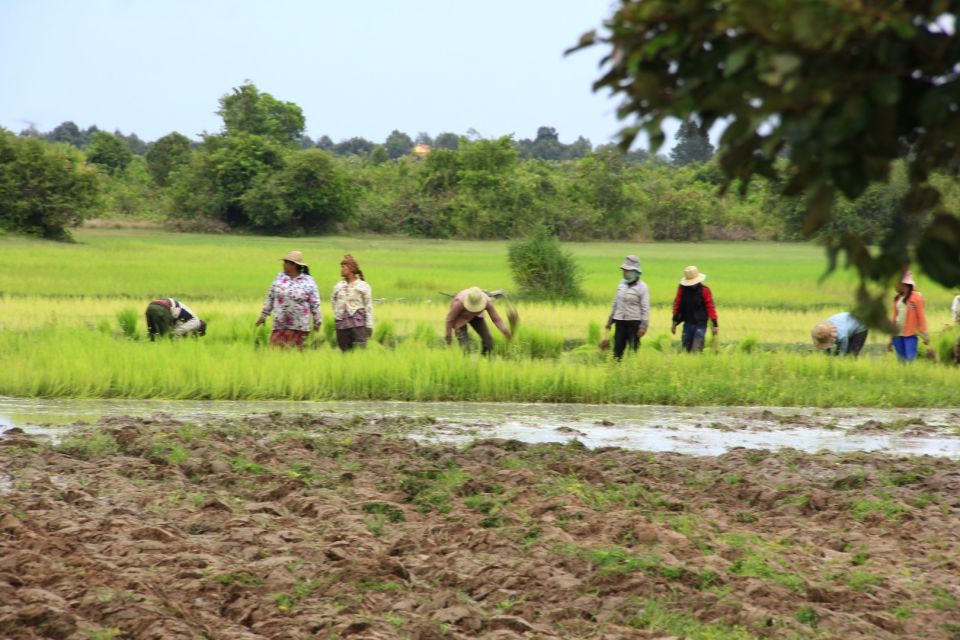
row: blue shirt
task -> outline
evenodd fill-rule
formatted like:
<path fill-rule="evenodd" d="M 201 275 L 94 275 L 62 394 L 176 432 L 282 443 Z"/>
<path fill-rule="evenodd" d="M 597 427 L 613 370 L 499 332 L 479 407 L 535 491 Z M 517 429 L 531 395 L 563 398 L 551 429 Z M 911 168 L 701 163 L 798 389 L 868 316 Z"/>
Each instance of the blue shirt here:
<path fill-rule="evenodd" d="M 835 326 L 837 330 L 836 346 L 839 353 L 844 354 L 848 352 L 850 338 L 855 334 L 867 330 L 867 328 L 849 312 L 842 312 L 829 317 L 827 321 Z"/>

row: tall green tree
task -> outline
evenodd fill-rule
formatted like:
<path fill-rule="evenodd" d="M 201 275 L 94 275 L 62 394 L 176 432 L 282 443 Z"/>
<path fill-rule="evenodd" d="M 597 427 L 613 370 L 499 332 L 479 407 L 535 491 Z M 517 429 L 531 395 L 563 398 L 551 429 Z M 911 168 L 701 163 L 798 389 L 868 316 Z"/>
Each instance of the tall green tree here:
<path fill-rule="evenodd" d="M 409 154 L 414 146 L 413 140 L 407 134 L 394 129 L 388 136 L 385 141 L 383 146 L 389 158 L 394 160 Z"/>
<path fill-rule="evenodd" d="M 301 108 L 293 103 L 278 100 L 268 93 L 259 91 L 253 83 L 249 82 L 234 89 L 220 98 L 220 109 L 216 112 L 223 118 L 225 132 L 229 134 L 241 132 L 267 137 L 282 144 L 294 144 L 302 137 L 305 127 L 305 120 Z"/>
<path fill-rule="evenodd" d="M 94 136 L 88 147 L 87 154 L 89 162 L 96 165 L 109 174 L 114 175 L 122 174 L 133 159 L 133 154 L 128 147 L 126 141 L 120 136 L 103 131 L 98 131 Z"/>
<path fill-rule="evenodd" d="M 695 163 L 706 163 L 713 157 L 715 150 L 706 132 L 702 131 L 693 121 L 689 120 L 682 124 L 677 133 L 677 142 L 670 154 L 672 164 L 679 166 Z"/>
<path fill-rule="evenodd" d="M 50 144 L 33 137 L 18 137 L 0 128 L 0 228 L 61 240 L 69 239 L 68 228 L 77 225 L 92 213 L 99 202 L 99 181 L 95 171 L 85 165 L 82 152 L 66 145 Z"/>
<path fill-rule="evenodd" d="M 189 139 L 177 132 L 172 132 L 154 142 L 146 154 L 146 160 L 148 171 L 157 185 L 164 187 L 168 185 L 168 178 L 171 171 L 187 163 L 190 155 L 191 143 Z"/>
<path fill-rule="evenodd" d="M 829 238 L 831 268 L 841 251 L 860 274 L 860 311 L 872 324 L 887 326 L 885 295 L 892 280 L 915 259 L 931 278 L 947 286 L 960 285 L 960 219 L 940 205 L 940 193 L 930 181 L 935 170 L 960 167 L 960 38 L 956 37 L 958 5 L 947 0 L 849 2 L 845 0 L 620 0 L 604 34 L 585 33 L 579 47 L 600 44 L 610 51 L 595 89 L 609 89 L 623 100 L 618 112 L 631 120 L 620 134 L 627 148 L 643 130 L 656 150 L 664 139 L 661 125 L 666 118 L 695 119 L 707 130 L 721 118 L 729 123 L 719 142 L 719 160 L 728 184 L 738 180 L 743 191 L 754 174 L 775 178 L 784 195 L 805 194 L 804 234 L 813 235 L 831 222 L 837 193 L 853 199 L 863 194 L 871 183 L 888 181 L 894 159 L 906 158 L 910 188 L 901 202 L 903 225 L 889 234 L 876 252 L 854 233 Z"/>

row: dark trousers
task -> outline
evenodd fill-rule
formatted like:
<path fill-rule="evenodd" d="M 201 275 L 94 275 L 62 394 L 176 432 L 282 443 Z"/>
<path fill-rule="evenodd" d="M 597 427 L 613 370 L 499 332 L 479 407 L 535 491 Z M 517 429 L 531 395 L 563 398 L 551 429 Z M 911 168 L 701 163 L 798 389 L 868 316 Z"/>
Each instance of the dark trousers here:
<path fill-rule="evenodd" d="M 617 361 L 621 359 L 626 348 L 628 346 L 634 351 L 638 350 L 639 346 L 639 339 L 637 332 L 640 326 L 640 321 L 620 320 L 614 320 L 615 329 L 614 338 L 614 357 Z"/>
<path fill-rule="evenodd" d="M 483 316 L 477 316 L 469 321 L 469 325 L 473 328 L 480 337 L 482 345 L 482 354 L 486 355 L 493 350 L 493 340 Z M 465 349 L 469 349 L 469 338 L 466 324 L 455 331 L 457 339 L 461 347 Z"/>
<path fill-rule="evenodd" d="M 336 330 L 336 335 L 338 347 L 343 351 L 348 351 L 354 347 L 365 348 L 367 343 L 367 328 L 364 326 L 352 328 Z"/>
<path fill-rule="evenodd" d="M 869 332 L 865 330 L 854 334 L 849 339 L 846 353 L 841 354 L 838 347 L 837 351 L 837 355 L 851 355 L 855 357 L 858 356 L 865 344 Z"/>
<path fill-rule="evenodd" d="M 155 340 L 156 335 L 162 336 L 170 334 L 172 327 L 173 321 L 170 309 L 158 303 L 150 303 L 147 308 L 145 313 L 149 336 L 151 341 Z"/>
<path fill-rule="evenodd" d="M 689 322 L 684 322 L 681 340 L 681 346 L 684 351 L 689 352 L 702 352 L 704 348 L 707 326 L 694 324 Z"/>

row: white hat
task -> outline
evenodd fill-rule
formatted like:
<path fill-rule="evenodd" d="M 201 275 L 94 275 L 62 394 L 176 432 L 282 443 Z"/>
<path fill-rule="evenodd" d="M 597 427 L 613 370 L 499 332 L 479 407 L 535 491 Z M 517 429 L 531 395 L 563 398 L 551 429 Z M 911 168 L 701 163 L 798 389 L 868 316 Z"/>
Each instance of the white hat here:
<path fill-rule="evenodd" d="M 487 299 L 482 290 L 478 287 L 473 287 L 466 290 L 466 294 L 463 298 L 463 304 L 467 311 L 474 313 L 478 313 L 484 310 L 487 305 Z"/>
<path fill-rule="evenodd" d="M 684 286 L 692 286 L 702 282 L 707 278 L 706 274 L 701 274 L 696 266 L 689 266 L 684 269 L 684 276 L 679 283 Z"/>

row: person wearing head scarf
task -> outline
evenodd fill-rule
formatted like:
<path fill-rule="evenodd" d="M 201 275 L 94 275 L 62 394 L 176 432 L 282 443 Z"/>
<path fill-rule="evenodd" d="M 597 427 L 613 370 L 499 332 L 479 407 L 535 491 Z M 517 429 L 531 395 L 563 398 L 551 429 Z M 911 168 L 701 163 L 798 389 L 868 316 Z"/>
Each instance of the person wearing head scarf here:
<path fill-rule="evenodd" d="M 285 348 L 293 347 L 302 350 L 311 329 L 311 316 L 313 329 L 319 329 L 322 322 L 319 292 L 300 251 L 290 251 L 282 260 L 284 269 L 276 276 L 266 296 L 261 314 L 256 323 L 257 327 L 263 324 L 273 311 L 275 312 L 270 340 L 270 345 Z"/>
<path fill-rule="evenodd" d="M 640 279 L 642 272 L 639 259 L 636 255 L 628 255 L 621 266 L 622 278 L 619 282 L 606 325 L 607 330 L 615 325 L 614 342 L 614 358 L 619 361 L 628 345 L 635 352 L 639 347 L 639 341 L 647 331 L 649 323 L 650 302 L 648 285 Z"/>
<path fill-rule="evenodd" d="M 911 271 L 906 271 L 897 286 L 897 294 L 893 300 L 892 313 L 892 321 L 897 329 L 888 346 L 888 351 L 895 350 L 899 361 L 904 362 L 909 362 L 916 359 L 919 335 L 927 346 L 930 342 L 927 330 L 927 324 L 924 308 L 924 299 L 921 293 L 915 290 L 915 284 Z"/>
<path fill-rule="evenodd" d="M 364 278 L 363 273 L 354 257 L 348 254 L 344 256 L 340 264 L 340 274 L 342 279 L 334 286 L 331 298 L 336 330 L 337 344 L 342 351 L 347 351 L 355 347 L 365 348 L 368 340 L 373 331 L 373 316 L 372 289 Z"/>
<path fill-rule="evenodd" d="M 708 319 L 712 322 L 712 333 L 714 337 L 718 334 L 718 318 L 711 291 L 703 282 L 707 276 L 699 271 L 696 266 L 689 266 L 684 269 L 684 275 L 678 288 L 673 307 L 673 317 L 671 333 L 675 335 L 678 324 L 684 324 L 680 346 L 687 352 L 701 352 L 704 347 Z"/>
<path fill-rule="evenodd" d="M 508 340 L 512 340 L 512 334 L 503 321 L 489 297 L 478 287 L 472 287 L 458 292 L 452 299 L 446 319 L 445 328 L 445 340 L 448 346 L 452 343 L 452 336 L 455 331 L 458 341 L 462 348 L 466 349 L 469 345 L 469 337 L 467 331 L 468 323 L 477 333 L 481 339 L 483 356 L 489 354 L 493 348 L 493 340 L 484 318 L 484 312 L 488 313 L 492 321 Z"/>
<path fill-rule="evenodd" d="M 855 357 L 859 355 L 866 341 L 868 334 L 867 328 L 854 316 L 848 312 L 841 312 L 830 317 L 824 322 L 818 323 L 812 330 L 811 335 L 816 348 L 828 351 L 835 346 L 835 355 L 851 355 Z"/>
<path fill-rule="evenodd" d="M 164 298 L 152 301 L 146 309 L 145 315 L 150 340 L 154 341 L 157 336 L 183 337 L 188 335 L 197 336 L 204 336 L 206 332 L 206 323 L 202 320 L 188 307 L 177 299 L 171 298 Z"/>

